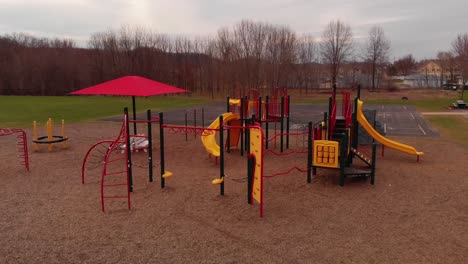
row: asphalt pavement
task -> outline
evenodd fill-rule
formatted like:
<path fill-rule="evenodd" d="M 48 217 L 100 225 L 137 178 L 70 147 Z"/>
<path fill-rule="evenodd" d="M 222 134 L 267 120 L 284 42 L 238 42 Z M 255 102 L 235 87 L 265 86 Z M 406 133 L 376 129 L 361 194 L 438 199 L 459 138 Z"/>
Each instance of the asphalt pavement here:
<path fill-rule="evenodd" d="M 420 113 L 416 111 L 414 107 L 401 105 L 368 105 L 364 104 L 363 110 L 376 110 L 376 118 L 382 125 L 387 136 L 427 136 L 431 137 L 439 135 L 429 124 Z M 207 126 L 216 118 L 220 115 L 226 112 L 226 105 L 223 103 L 214 103 L 198 107 L 192 107 L 169 110 L 164 112 L 164 119 L 166 124 L 180 125 L 184 125 L 187 116 L 187 122 L 189 126 Z M 291 129 L 299 129 L 306 126 L 309 121 L 317 122 L 323 119 L 323 114 L 329 106 L 320 104 L 293 104 L 291 107 Z M 122 122 L 123 117 L 110 117 L 101 120 Z M 146 119 L 146 113 L 140 113 L 136 116 L 138 120 Z"/>

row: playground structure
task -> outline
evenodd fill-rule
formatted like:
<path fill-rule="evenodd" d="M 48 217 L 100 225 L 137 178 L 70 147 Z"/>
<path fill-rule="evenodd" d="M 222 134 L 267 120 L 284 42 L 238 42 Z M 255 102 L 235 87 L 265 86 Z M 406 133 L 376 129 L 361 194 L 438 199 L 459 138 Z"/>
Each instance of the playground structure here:
<path fill-rule="evenodd" d="M 370 136 L 385 146 L 407 153 L 417 155 L 418 159 L 424 153 L 416 151 L 413 147 L 390 140 L 381 135 L 369 124 L 362 111 L 362 103 L 359 99 L 360 95 L 360 87 L 354 103 L 354 109 L 349 93 L 343 93 L 341 116 L 337 116 L 336 89 L 334 87 L 332 96 L 329 100 L 329 112 L 324 114 L 324 120 L 314 124 L 309 121 L 307 131 L 297 133 L 283 132 L 283 125 L 280 133 L 275 133 L 270 139 L 266 135 L 267 129 L 263 130 L 262 121 L 268 129 L 266 121 L 268 114 L 262 115 L 262 109 L 267 113 L 268 104 L 263 104 L 261 98 L 247 113 L 252 114 L 252 118 L 244 118 L 245 111 L 243 99 L 236 100 L 228 98 L 228 110 L 235 111 L 222 114 L 207 127 L 187 126 L 187 120 L 185 126 L 164 124 L 163 113 L 159 113 L 158 117 L 151 116 L 151 110 L 147 110 L 147 120 L 129 120 L 127 108 L 124 112 L 124 123 L 117 139 L 101 141 L 92 146 L 84 158 L 82 170 L 82 181 L 84 185 L 87 159 L 92 151 L 100 145 L 105 146 L 104 166 L 101 178 L 101 196 L 102 210 L 105 211 L 104 200 L 112 198 L 126 198 L 130 210 L 130 194 L 133 190 L 132 160 L 131 155 L 133 148 L 124 148 L 126 155 L 122 157 L 111 158 L 116 149 L 124 145 L 131 146 L 130 138 L 135 137 L 141 137 L 147 141 L 149 176 L 149 181 L 153 183 L 152 132 L 151 123 L 159 123 L 160 174 L 161 188 L 165 188 L 165 180 L 173 176 L 173 173 L 165 170 L 164 141 L 165 129 L 174 134 L 192 134 L 201 136 L 201 141 L 207 152 L 219 161 L 219 177 L 210 181 L 214 185 L 218 185 L 220 189 L 220 195 L 224 195 L 225 176 L 224 167 L 225 152 L 229 152 L 231 148 L 240 145 L 242 155 L 244 146 L 248 155 L 247 178 L 247 201 L 250 205 L 254 199 L 260 206 L 260 216 L 263 217 L 264 197 L 264 180 L 270 178 L 287 174 L 296 171 L 307 174 L 306 183 L 311 183 L 312 175 L 316 175 L 318 168 L 340 169 L 340 186 L 344 186 L 345 179 L 349 177 L 370 177 L 374 185 L 376 161 L 376 143 L 372 143 L 372 154 L 364 154 L 358 143 L 358 124 L 361 124 Z M 267 175 L 264 170 L 265 164 L 264 157 L 268 154 L 280 156 L 298 154 L 307 154 L 303 160 L 305 167 L 294 166 L 284 171 Z M 307 150 L 291 150 L 284 152 L 281 139 L 280 152 L 265 147 L 270 142 L 284 136 L 307 136 Z M 129 123 L 145 123 L 148 127 L 147 135 L 131 135 L 129 131 Z M 105 190 L 118 186 L 125 186 L 125 193 L 117 195 L 107 195 Z M 110 171 L 110 164 L 121 160 L 121 169 Z M 287 116 L 282 112 L 286 109 L 282 98 L 279 120 L 283 120 Z M 108 181 L 110 175 L 123 175 L 117 183 Z M 357 166 L 353 161 L 354 157 L 360 159 L 365 165 L 365 169 Z M 287 112 L 289 118 L 289 105 Z"/>
<path fill-rule="evenodd" d="M 195 135 L 200 135 L 203 143 L 212 156 L 219 158 L 219 178 L 212 180 L 212 184 L 220 186 L 220 195 L 224 195 L 224 157 L 225 149 L 218 146 L 233 147 L 225 139 L 224 135 L 225 131 L 231 132 L 231 139 L 235 138 L 239 139 L 241 129 L 248 131 L 249 126 L 239 126 L 231 123 L 239 120 L 239 114 L 227 113 L 223 114 L 208 127 L 184 126 L 168 125 L 164 123 L 164 118 L 163 113 L 159 113 L 158 117 L 153 116 L 150 110 L 147 110 L 147 120 L 130 120 L 128 117 L 128 110 L 124 109 L 124 122 L 118 136 L 112 140 L 105 140 L 98 142 L 91 146 L 84 158 L 82 168 L 82 184 L 85 184 L 85 176 L 87 169 L 87 164 L 90 163 L 90 157 L 101 148 L 104 149 L 102 162 L 103 166 L 101 177 L 101 205 L 102 211 L 105 211 L 105 201 L 109 199 L 126 199 L 130 210 L 131 204 L 130 194 L 133 190 L 132 155 L 133 147 L 127 148 L 124 146 L 132 146 L 130 139 L 137 137 L 143 137 L 147 142 L 148 157 L 149 181 L 153 182 L 152 131 L 151 123 L 159 123 L 160 141 L 159 139 L 161 179 L 161 188 L 165 188 L 165 180 L 174 175 L 170 172 L 165 170 L 165 152 L 164 141 L 165 129 L 174 134 L 186 134 L 191 133 Z M 146 123 L 148 128 L 146 136 L 130 134 L 129 123 Z M 122 187 L 119 194 L 108 194 L 110 189 L 116 189 Z M 123 149 L 125 153 L 125 157 L 120 156 L 116 157 L 114 153 L 119 153 L 119 149 Z M 246 118 L 246 125 L 255 122 Z M 216 131 L 219 139 L 220 145 L 216 143 Z M 114 164 L 120 164 L 116 167 Z"/>
<path fill-rule="evenodd" d="M 103 165 L 100 184 L 101 184 L 101 209 L 105 213 L 105 201 L 109 199 L 126 199 L 129 210 L 131 207 L 131 201 L 130 197 L 133 190 L 133 173 L 132 152 L 136 152 L 140 149 L 145 149 L 148 156 L 148 172 L 149 182 L 153 182 L 153 156 L 152 123 L 158 123 L 160 135 L 159 145 L 160 155 L 160 172 L 161 188 L 165 188 L 165 180 L 173 176 L 172 172 L 165 170 L 165 157 L 164 134 L 166 129 L 175 134 L 185 134 L 192 133 L 200 135 L 207 129 L 203 127 L 177 126 L 172 126 L 164 124 L 164 117 L 162 112 L 157 116 L 152 115 L 151 110 L 147 110 L 147 120 L 141 120 L 129 119 L 128 109 L 124 108 L 124 120 L 120 132 L 116 138 L 112 140 L 106 140 L 100 141 L 91 146 L 84 158 L 82 166 L 82 184 L 85 184 L 85 177 L 87 169 L 87 164 L 91 163 L 90 158 L 97 152 L 103 154 L 102 161 L 96 162 Z M 134 123 L 134 129 L 137 123 L 147 124 L 147 134 L 130 134 L 130 123 Z M 121 187 L 117 195 L 114 190 Z M 139 142 L 140 147 L 134 144 Z M 131 146 L 129 149 L 125 146 Z M 117 152 L 119 156 L 115 157 Z M 125 153 L 124 157 L 121 156 Z"/>
<path fill-rule="evenodd" d="M 17 140 L 16 146 L 17 146 L 18 157 L 20 160 L 20 165 L 24 165 L 27 171 L 29 172 L 29 159 L 28 152 L 27 139 L 25 131 L 21 129 L 11 128 L 0 128 L 0 136 L 4 136 L 15 135 Z"/>
<path fill-rule="evenodd" d="M 62 143 L 62 147 L 63 149 L 67 148 L 67 142 L 68 138 L 65 134 L 65 124 L 63 118 L 61 121 L 61 135 L 54 135 L 54 124 L 52 119 L 48 118 L 45 126 L 47 135 L 45 136 L 38 136 L 38 126 L 36 121 L 33 122 L 33 135 L 34 151 L 40 151 L 40 144 L 47 144 L 47 149 L 50 153 L 53 149 L 53 144 L 58 143 Z"/>
<path fill-rule="evenodd" d="M 354 112 L 351 111 L 352 107 L 349 93 L 343 93 L 342 108 L 342 116 L 337 117 L 336 88 L 334 85 L 332 97 L 329 98 L 329 109 L 328 113 L 324 113 L 324 121 L 314 126 L 315 133 L 313 147 L 313 174 L 315 175 L 318 168 L 331 168 L 340 170 L 340 186 L 344 186 L 345 178 L 350 177 L 371 177 L 371 184 L 374 184 L 376 161 L 376 141 L 382 144 L 382 155 L 384 146 L 403 152 L 417 156 L 417 162 L 424 153 L 417 151 L 414 147 L 391 140 L 383 136 L 376 131 L 373 125 L 368 122 L 362 110 L 363 103 L 360 99 L 360 86 L 358 86 L 357 96 L 354 101 Z M 372 153 L 369 155 L 360 150 L 358 141 L 359 125 L 361 125 L 365 130 L 374 140 L 372 147 Z M 365 170 L 353 165 L 353 158 L 358 158 L 367 166 Z"/>
<path fill-rule="evenodd" d="M 248 95 L 240 96 L 240 98 L 234 99 L 227 97 L 227 112 L 235 113 L 239 115 L 239 121 L 233 124 L 243 127 L 246 123 L 247 120 L 252 120 L 261 126 L 265 125 L 265 141 L 264 145 L 267 150 L 270 146 L 269 133 L 270 129 L 269 127 L 270 123 L 274 123 L 274 130 L 277 131 L 277 124 L 279 124 L 281 133 L 278 137 L 274 137 L 275 147 L 277 138 L 280 138 L 280 151 L 283 152 L 285 143 L 286 143 L 286 148 L 289 148 L 290 114 L 290 105 L 291 99 L 285 88 L 274 88 L 272 96 L 265 96 L 265 100 L 263 100 L 258 91 L 253 89 L 248 92 Z M 230 148 L 238 145 L 240 137 L 240 146 L 241 156 L 244 153 L 244 149 L 247 144 L 243 139 L 248 137 L 245 129 L 240 136 L 235 130 L 234 133 L 233 138 L 231 138 L 231 130 L 228 130 L 228 140 L 227 151 L 230 152 Z"/>

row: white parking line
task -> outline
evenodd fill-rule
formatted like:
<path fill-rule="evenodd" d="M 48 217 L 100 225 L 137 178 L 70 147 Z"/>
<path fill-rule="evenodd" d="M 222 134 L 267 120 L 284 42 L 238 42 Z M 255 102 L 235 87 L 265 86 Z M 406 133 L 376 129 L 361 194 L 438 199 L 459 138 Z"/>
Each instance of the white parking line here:
<path fill-rule="evenodd" d="M 387 133 L 386 123 L 384 123 L 384 132 Z"/>
<path fill-rule="evenodd" d="M 410 114 L 413 120 L 415 120 L 415 116 L 410 112 Z"/>
<path fill-rule="evenodd" d="M 423 133 L 425 136 L 426 134 L 426 133 L 421 126 L 421 125 L 418 124 L 418 126 Z"/>

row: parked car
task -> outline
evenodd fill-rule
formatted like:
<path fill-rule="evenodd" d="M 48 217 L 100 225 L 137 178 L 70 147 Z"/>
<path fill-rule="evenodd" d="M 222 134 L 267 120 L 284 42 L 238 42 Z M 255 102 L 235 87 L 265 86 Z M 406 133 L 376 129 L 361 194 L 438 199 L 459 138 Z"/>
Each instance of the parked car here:
<path fill-rule="evenodd" d="M 453 91 L 457 90 L 457 85 L 455 84 L 446 83 L 448 84 L 443 84 L 443 86 L 442 86 L 444 90 L 453 90 Z"/>

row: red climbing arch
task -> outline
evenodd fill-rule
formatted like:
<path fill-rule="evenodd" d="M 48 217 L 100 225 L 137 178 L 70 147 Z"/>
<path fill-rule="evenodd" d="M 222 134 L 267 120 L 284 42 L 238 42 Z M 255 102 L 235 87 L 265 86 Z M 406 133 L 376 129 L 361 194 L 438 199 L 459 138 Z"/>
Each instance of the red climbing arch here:
<path fill-rule="evenodd" d="M 25 166 L 26 169 L 29 173 L 29 162 L 28 153 L 27 140 L 25 131 L 21 129 L 1 128 L 0 129 L 0 136 L 2 136 L 15 135 L 17 140 L 17 147 L 18 157 L 20 160 L 20 164 Z"/>

